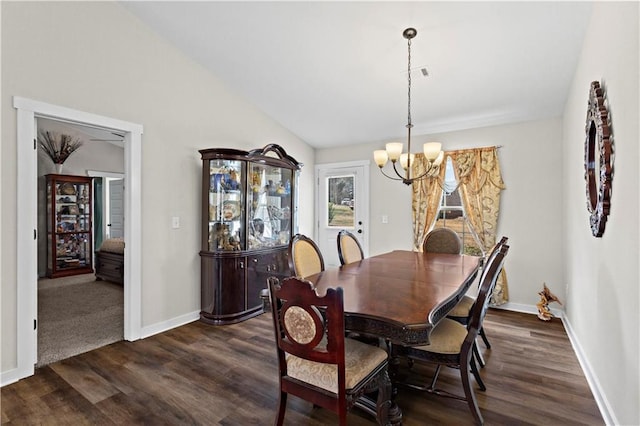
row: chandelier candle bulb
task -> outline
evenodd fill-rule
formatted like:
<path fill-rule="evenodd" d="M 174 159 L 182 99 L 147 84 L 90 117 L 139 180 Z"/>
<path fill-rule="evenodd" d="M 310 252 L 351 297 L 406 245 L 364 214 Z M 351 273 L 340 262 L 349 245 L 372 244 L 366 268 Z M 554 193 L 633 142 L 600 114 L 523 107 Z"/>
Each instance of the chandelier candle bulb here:
<path fill-rule="evenodd" d="M 386 149 L 388 156 L 389 159 L 393 162 L 397 161 L 400 157 L 403 149 L 403 144 L 398 142 L 394 142 L 390 143 L 386 143 Z"/>
<path fill-rule="evenodd" d="M 406 170 L 408 166 L 407 162 L 408 154 L 406 153 L 402 153 L 400 157 L 400 162 L 403 169 Z M 414 164 L 415 158 L 415 154 L 411 154 L 410 157 L 411 164 Z"/>
<path fill-rule="evenodd" d="M 381 168 L 385 166 L 388 160 L 388 156 L 387 151 L 383 150 L 375 150 L 374 153 L 374 160 L 377 165 Z"/>
<path fill-rule="evenodd" d="M 432 161 L 436 160 L 439 155 L 441 151 L 441 143 L 435 142 L 428 142 L 423 145 L 424 154 L 427 160 Z"/>

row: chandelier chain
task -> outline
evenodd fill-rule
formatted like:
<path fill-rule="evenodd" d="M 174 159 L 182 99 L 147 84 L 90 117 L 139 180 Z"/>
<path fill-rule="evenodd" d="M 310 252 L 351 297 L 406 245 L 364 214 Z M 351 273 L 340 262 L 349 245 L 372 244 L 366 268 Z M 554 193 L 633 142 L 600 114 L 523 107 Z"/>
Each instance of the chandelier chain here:
<path fill-rule="evenodd" d="M 407 153 L 403 152 L 402 142 L 386 143 L 386 150 L 374 150 L 374 158 L 382 174 L 389 179 L 402 181 L 405 185 L 410 185 L 414 182 L 424 178 L 430 178 L 435 177 L 444 156 L 440 143 L 436 142 L 425 143 L 423 148 L 425 160 L 424 165 L 424 170 L 421 172 L 415 169 L 416 176 L 412 176 L 412 166 L 414 162 L 412 157 L 416 158 L 411 149 L 412 118 L 411 113 L 411 92 L 412 88 L 411 63 L 411 50 L 412 40 L 417 34 L 416 28 L 408 28 L 403 31 L 403 36 L 407 41 L 407 80 L 408 84 L 407 93 Z M 384 168 L 388 161 L 391 160 L 394 176 L 385 173 Z"/>
<path fill-rule="evenodd" d="M 408 126 L 409 128 L 412 124 L 411 113 L 411 82 L 412 84 L 411 75 L 411 39 L 408 39 L 408 66 L 407 70 L 408 88 Z"/>

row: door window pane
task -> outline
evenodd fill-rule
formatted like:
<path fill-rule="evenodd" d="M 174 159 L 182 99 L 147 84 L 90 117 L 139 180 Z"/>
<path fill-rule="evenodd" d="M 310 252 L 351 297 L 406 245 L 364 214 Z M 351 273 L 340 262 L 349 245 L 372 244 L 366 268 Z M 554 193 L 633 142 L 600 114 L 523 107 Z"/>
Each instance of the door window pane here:
<path fill-rule="evenodd" d="M 327 214 L 327 223 L 329 227 L 353 228 L 355 219 L 354 210 L 355 203 L 354 200 L 355 195 L 354 190 L 355 175 L 346 175 L 344 176 L 335 176 L 327 178 L 328 201 Z"/>

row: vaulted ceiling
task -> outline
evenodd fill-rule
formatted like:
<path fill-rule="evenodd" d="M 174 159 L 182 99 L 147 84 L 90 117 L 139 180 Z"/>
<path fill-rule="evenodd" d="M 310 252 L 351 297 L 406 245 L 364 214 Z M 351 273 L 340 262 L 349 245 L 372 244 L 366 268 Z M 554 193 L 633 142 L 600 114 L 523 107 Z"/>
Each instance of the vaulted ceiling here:
<path fill-rule="evenodd" d="M 407 116 L 407 43 L 401 34 L 406 27 L 414 27 L 418 33 L 412 44 L 412 117 L 415 135 L 420 135 L 559 116 L 562 112 L 580 53 L 591 8 L 590 3 L 576 2 L 184 2 L 126 2 L 120 3 L 184 53 L 207 68 L 227 85 L 312 146 L 317 148 L 405 138 Z M 428 69 L 428 77 L 423 76 L 421 68 Z"/>

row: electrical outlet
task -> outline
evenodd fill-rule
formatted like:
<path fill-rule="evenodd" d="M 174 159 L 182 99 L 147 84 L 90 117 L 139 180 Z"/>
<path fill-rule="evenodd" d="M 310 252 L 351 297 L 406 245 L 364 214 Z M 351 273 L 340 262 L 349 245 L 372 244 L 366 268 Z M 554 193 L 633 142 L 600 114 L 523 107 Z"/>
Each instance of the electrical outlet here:
<path fill-rule="evenodd" d="M 172 227 L 173 229 L 177 229 L 180 228 L 180 218 L 176 216 L 177 217 L 172 217 Z"/>
<path fill-rule="evenodd" d="M 388 222 L 388 215 L 382 215 L 382 222 L 383 224 L 387 224 Z"/>

